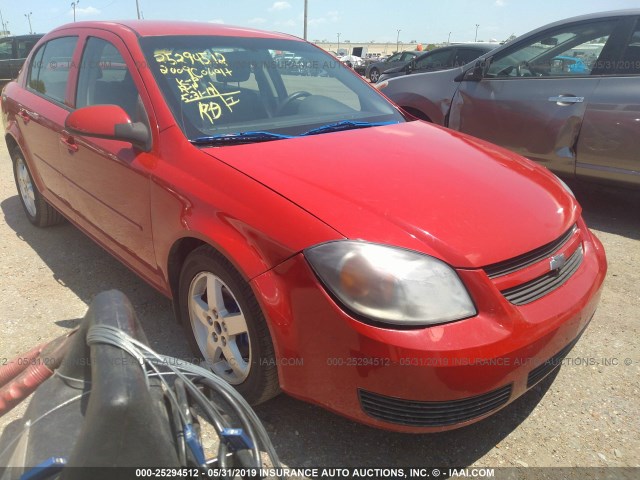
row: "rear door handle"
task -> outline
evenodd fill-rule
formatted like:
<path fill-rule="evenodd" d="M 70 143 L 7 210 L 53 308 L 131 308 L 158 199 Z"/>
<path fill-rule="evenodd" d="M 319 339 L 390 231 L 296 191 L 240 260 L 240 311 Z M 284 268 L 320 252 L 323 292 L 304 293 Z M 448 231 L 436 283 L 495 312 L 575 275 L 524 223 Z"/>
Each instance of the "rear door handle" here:
<path fill-rule="evenodd" d="M 75 142 L 73 138 L 74 137 L 66 137 L 62 136 L 64 137 L 60 137 L 60 141 L 69 151 L 73 152 L 77 152 L 79 147 L 78 146 Z"/>
<path fill-rule="evenodd" d="M 567 104 L 584 103 L 584 97 L 564 95 L 559 95 L 557 96 L 553 96 L 548 98 L 548 102 L 554 102 L 560 104 Z"/>

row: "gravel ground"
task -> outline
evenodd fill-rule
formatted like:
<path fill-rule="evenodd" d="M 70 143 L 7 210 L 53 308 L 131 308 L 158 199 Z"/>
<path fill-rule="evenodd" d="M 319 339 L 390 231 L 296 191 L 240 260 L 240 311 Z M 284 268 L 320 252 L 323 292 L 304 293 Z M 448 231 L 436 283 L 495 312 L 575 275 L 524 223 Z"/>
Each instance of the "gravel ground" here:
<path fill-rule="evenodd" d="M 428 435 L 409 435 L 385 432 L 354 423 L 316 407 L 282 395 L 257 408 L 285 465 L 296 467 L 328 466 L 343 467 L 422 466 L 483 467 L 519 467 L 522 474 L 529 467 L 640 467 L 640 411 L 638 398 L 640 391 L 640 348 L 637 343 L 640 308 L 640 196 L 631 192 L 607 190 L 582 185 L 574 189 L 584 208 L 587 222 L 606 246 L 609 270 L 600 306 L 587 330 L 562 367 L 553 375 L 517 401 L 483 422 L 452 432 Z M 3 145 L 0 149 L 0 206 L 2 213 L 0 228 L 0 358 L 10 358 L 45 340 L 54 338 L 74 327 L 85 313 L 92 298 L 102 290 L 114 288 L 124 291 L 132 301 L 154 348 L 165 354 L 186 358 L 190 356 L 182 331 L 173 319 L 169 301 L 143 282 L 69 223 L 45 230 L 35 228 L 25 218 L 15 188 L 8 153 Z M 19 417 L 24 410 L 22 406 L 0 419 L 0 431 Z"/>

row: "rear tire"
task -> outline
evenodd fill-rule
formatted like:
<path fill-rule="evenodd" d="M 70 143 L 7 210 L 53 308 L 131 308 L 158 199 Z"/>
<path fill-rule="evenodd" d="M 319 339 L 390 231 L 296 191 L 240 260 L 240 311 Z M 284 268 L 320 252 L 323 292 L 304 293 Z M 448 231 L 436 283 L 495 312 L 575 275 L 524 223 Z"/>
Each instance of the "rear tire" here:
<path fill-rule="evenodd" d="M 28 220 L 33 224 L 39 227 L 46 227 L 55 225 L 61 223 L 64 219 L 61 214 L 45 201 L 34 182 L 30 171 L 22 153 L 19 147 L 16 147 L 12 150 L 11 155 L 13 162 L 14 177 L 21 202 Z"/>
<path fill-rule="evenodd" d="M 229 262 L 210 246 L 206 245 L 195 249 L 186 259 L 181 271 L 179 287 L 179 310 L 182 324 L 186 331 L 192 351 L 206 362 L 205 366 L 236 388 L 250 404 L 255 405 L 270 399 L 280 393 L 274 349 L 266 321 L 251 288 Z"/>

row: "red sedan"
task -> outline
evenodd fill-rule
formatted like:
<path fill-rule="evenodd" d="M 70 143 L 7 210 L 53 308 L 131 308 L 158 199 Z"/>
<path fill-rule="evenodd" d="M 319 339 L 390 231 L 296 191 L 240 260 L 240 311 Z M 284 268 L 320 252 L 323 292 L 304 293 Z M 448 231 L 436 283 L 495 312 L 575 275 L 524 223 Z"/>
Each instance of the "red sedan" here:
<path fill-rule="evenodd" d="M 551 372 L 580 336 L 596 309 L 607 264 L 602 246 L 581 219 L 581 209 L 569 189 L 549 171 L 525 159 L 481 140 L 405 117 L 393 104 L 342 64 L 315 46 L 287 35 L 209 24 L 135 21 L 120 23 L 73 23 L 50 32 L 36 45 L 22 72 L 2 93 L 3 121 L 19 194 L 29 221 L 42 228 L 66 218 L 174 302 L 175 313 L 185 327 L 195 353 L 255 404 L 284 391 L 356 420 L 382 428 L 414 432 L 448 430 L 482 419 L 513 401 Z"/>

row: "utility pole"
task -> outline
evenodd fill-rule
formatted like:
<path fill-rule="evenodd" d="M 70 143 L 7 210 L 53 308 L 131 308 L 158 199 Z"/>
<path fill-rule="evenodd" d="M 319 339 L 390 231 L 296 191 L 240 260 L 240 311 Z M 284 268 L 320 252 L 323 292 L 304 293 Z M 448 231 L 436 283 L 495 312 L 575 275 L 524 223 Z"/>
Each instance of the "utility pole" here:
<path fill-rule="evenodd" d="M 477 42 L 477 35 L 479 24 L 475 24 L 476 28 L 475 36 L 475 40 L 473 41 Z"/>
<path fill-rule="evenodd" d="M 2 31 L 3 36 L 6 31 L 7 33 L 7 28 L 4 21 L 1 11 L 0 9 L 0 20 Z"/>
<path fill-rule="evenodd" d="M 71 3 L 71 5 L 73 9 L 73 22 L 76 22 L 76 7 L 79 3 L 79 0 L 76 1 Z"/>
<path fill-rule="evenodd" d="M 339 55 L 340 55 L 340 51 L 339 53 L 340 47 L 340 37 L 341 33 L 337 33 L 338 44 L 337 47 L 337 52 L 335 52 Z"/>
<path fill-rule="evenodd" d="M 399 50 L 399 37 L 401 30 L 402 29 L 398 29 L 397 32 L 397 39 L 396 52 L 400 51 Z"/>
<path fill-rule="evenodd" d="M 448 38 L 447 45 L 450 45 L 450 41 L 451 33 L 453 32 L 449 32 Z"/>
<path fill-rule="evenodd" d="M 29 26 L 29 30 L 30 34 L 31 34 L 35 33 L 32 31 L 31 18 L 32 12 L 27 13 L 29 14 L 24 14 L 25 16 L 28 20 Z"/>
<path fill-rule="evenodd" d="M 304 0 L 304 34 L 303 36 L 304 40 L 307 40 L 308 30 L 308 0 Z"/>
<path fill-rule="evenodd" d="M 139 0 L 136 0 L 137 17 L 139 21 L 141 19 L 141 15 L 139 5 Z"/>

